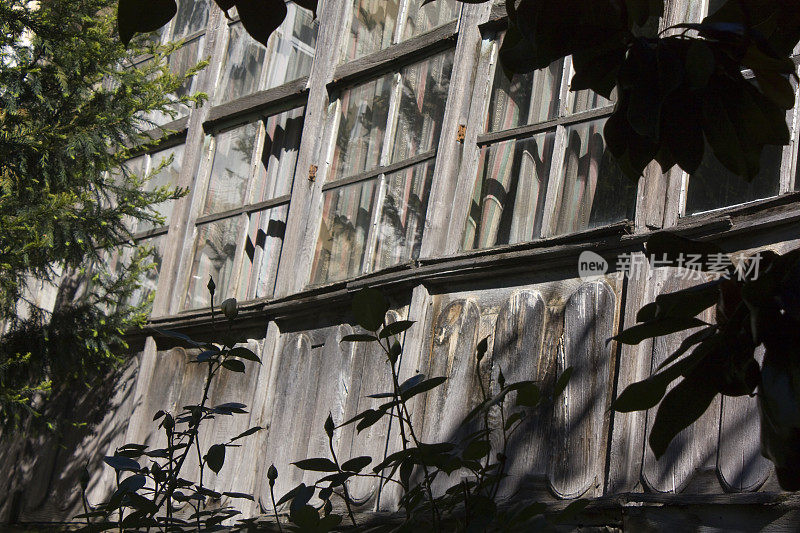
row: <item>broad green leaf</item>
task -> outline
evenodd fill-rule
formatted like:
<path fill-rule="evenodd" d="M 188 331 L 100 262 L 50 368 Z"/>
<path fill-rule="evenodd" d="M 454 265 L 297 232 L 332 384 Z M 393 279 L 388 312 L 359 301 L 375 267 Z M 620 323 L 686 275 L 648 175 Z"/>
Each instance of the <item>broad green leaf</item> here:
<path fill-rule="evenodd" d="M 428 391 L 440 385 L 446 381 L 447 377 L 435 377 L 417 384 L 401 392 L 402 399 L 406 401 L 417 395 Z"/>
<path fill-rule="evenodd" d="M 389 324 L 380 331 L 379 336 L 382 339 L 397 335 L 405 331 L 411 327 L 416 321 L 405 320 L 401 320 Z"/>
<path fill-rule="evenodd" d="M 138 462 L 132 459 L 122 456 L 116 455 L 114 456 L 110 456 L 104 457 L 103 461 L 117 471 L 125 471 L 138 472 L 141 468 Z"/>
<path fill-rule="evenodd" d="M 357 323 L 366 330 L 371 331 L 377 331 L 384 322 L 386 313 L 389 309 L 389 305 L 382 293 L 376 289 L 368 288 L 363 288 L 353 297 L 352 306 L 352 311 Z"/>
<path fill-rule="evenodd" d="M 323 472 L 338 472 L 339 470 L 335 463 L 329 459 L 325 458 L 313 458 L 290 463 L 303 470 Z"/>
<path fill-rule="evenodd" d="M 244 364 L 241 360 L 235 359 L 226 359 L 222 364 L 223 367 L 231 371 L 236 372 L 244 373 L 246 369 Z"/>
<path fill-rule="evenodd" d="M 345 471 L 360 472 L 372 462 L 372 458 L 368 456 L 361 456 L 349 460 L 342 464 L 341 469 Z"/>
<path fill-rule="evenodd" d="M 205 457 L 206 464 L 215 474 L 219 473 L 224 463 L 225 457 L 225 446 L 220 444 L 215 444 L 209 448 L 208 452 Z"/>
<path fill-rule="evenodd" d="M 656 337 L 670 334 L 685 330 L 708 325 L 708 324 L 696 318 L 676 317 L 665 318 L 638 324 L 627 329 L 611 339 L 629 345 L 635 345 L 648 338 Z"/>
<path fill-rule="evenodd" d="M 349 334 L 351 335 L 346 335 L 342 337 L 341 342 L 371 342 L 376 341 L 379 339 L 373 335 L 361 334 Z"/>
<path fill-rule="evenodd" d="M 243 359 L 256 362 L 261 363 L 260 359 L 254 352 L 249 349 L 245 347 L 235 347 L 229 351 L 229 355 Z"/>
<path fill-rule="evenodd" d="M 229 442 L 233 442 L 239 439 L 246 437 L 264 429 L 265 428 L 263 428 L 259 426 L 255 426 L 238 435 L 230 440 Z"/>
<path fill-rule="evenodd" d="M 169 22 L 175 15 L 177 11 L 177 5 L 175 0 L 119 0 L 117 18 L 118 33 L 123 44 L 128 45 L 135 33 L 147 33 L 157 30 Z"/>

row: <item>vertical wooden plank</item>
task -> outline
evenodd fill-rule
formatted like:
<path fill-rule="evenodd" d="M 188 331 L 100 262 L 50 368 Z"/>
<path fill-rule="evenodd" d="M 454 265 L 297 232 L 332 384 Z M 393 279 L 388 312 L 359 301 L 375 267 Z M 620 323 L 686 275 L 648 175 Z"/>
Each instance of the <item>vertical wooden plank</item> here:
<path fill-rule="evenodd" d="M 604 468 L 606 419 L 611 389 L 612 353 L 607 340 L 613 333 L 616 311 L 616 296 L 605 280 L 581 285 L 566 303 L 563 350 L 559 363 L 559 375 L 568 367 L 574 367 L 572 377 L 562 397 L 558 400 L 555 414 L 556 430 L 550 473 L 550 483 L 555 494 L 563 498 L 571 498 L 583 495 L 599 495 L 602 491 L 603 472 Z"/>
<path fill-rule="evenodd" d="M 553 361 L 543 349 L 543 328 L 547 311 L 541 295 L 533 290 L 514 293 L 501 309 L 496 321 L 492 354 L 492 365 L 502 371 L 508 382 L 530 380 L 537 381 L 542 386 Z M 520 488 L 525 480 L 537 475 L 542 477 L 546 474 L 549 452 L 547 439 L 551 413 L 543 406 L 539 409 L 532 411 L 509 441 L 506 455 L 510 458 L 507 467 L 508 478 L 504 482 L 499 496 L 510 496 Z M 501 448 L 500 443 L 494 443 L 497 452 Z M 509 397 L 509 406 L 513 406 L 513 397 Z M 492 383 L 496 386 L 496 376 Z"/>
<path fill-rule="evenodd" d="M 443 309 L 435 321 L 433 329 L 433 343 L 425 373 L 428 378 L 442 376 L 448 377 L 445 383 L 425 394 L 424 421 L 420 439 L 426 443 L 457 442 L 463 431 L 458 430 L 461 422 L 471 409 L 481 401 L 481 393 L 476 370 L 475 349 L 477 345 L 480 322 L 480 312 L 478 307 L 473 301 L 460 299 L 452 302 Z M 440 492 L 449 486 L 447 478 L 441 478 L 433 485 Z"/>
<path fill-rule="evenodd" d="M 311 353 L 310 341 L 307 335 L 291 333 L 287 335 L 281 354 L 275 385 L 275 400 L 272 406 L 272 418 L 263 459 L 266 465 L 274 464 L 280 473 L 275 486 L 276 498 L 281 496 L 300 482 L 303 473 L 289 463 L 298 459 L 295 455 L 297 442 L 303 438 L 303 425 L 306 421 L 301 417 L 305 390 L 302 376 Z M 263 502 L 269 502 L 269 488 L 265 487 L 261 498 Z"/>
<path fill-rule="evenodd" d="M 761 455 L 759 415 L 756 397 L 745 396 L 737 397 L 724 396 L 722 400 L 722 412 L 717 460 L 717 469 L 719 478 L 726 491 L 735 492 L 746 492 L 756 490 L 765 482 L 771 471 L 771 462 Z M 764 347 L 757 348 L 756 357 L 759 362 L 763 361 Z"/>
<path fill-rule="evenodd" d="M 355 347 L 349 371 L 349 389 L 345 403 L 344 420 L 348 420 L 364 410 L 377 407 L 388 400 L 367 398 L 368 395 L 390 391 L 392 387 L 391 371 L 385 353 L 374 343 L 358 343 Z M 381 421 L 360 432 L 356 432 L 356 424 L 351 424 L 342 429 L 339 454 L 342 461 L 359 456 L 371 456 L 375 462 L 382 460 L 385 454 L 389 429 L 389 420 L 385 416 Z M 367 504 L 377 495 L 378 483 L 375 479 L 352 479 L 348 485 L 351 496 L 361 505 Z M 390 310 L 387 320 L 392 323 L 399 317 L 396 312 Z M 396 425 L 391 431 L 396 431 Z"/>
<path fill-rule="evenodd" d="M 350 385 L 348 382 L 349 372 L 355 343 L 341 342 L 342 337 L 353 332 L 352 327 L 347 324 L 329 328 L 320 356 L 315 363 L 319 365 L 318 374 L 318 386 L 315 401 L 307 406 L 312 414 L 310 421 L 311 430 L 308 441 L 307 457 L 330 457 L 330 453 L 328 437 L 324 430 L 324 424 L 330 412 L 336 427 L 345 421 L 344 415 L 345 405 Z M 309 472 L 304 477 L 304 482 L 308 485 L 313 484 L 320 476 L 318 472 Z M 342 430 L 338 430 L 334 437 L 334 450 L 341 439 Z"/>
<path fill-rule="evenodd" d="M 659 492 L 681 492 L 702 470 L 706 469 L 715 457 L 719 433 L 720 401 L 718 396 L 711 404 L 705 413 L 696 422 L 685 429 L 675 437 L 660 460 L 656 459 L 649 445 L 645 445 L 642 479 L 649 489 Z M 653 342 L 652 373 L 656 371 L 658 366 L 676 350 L 689 333 L 679 333 L 656 338 Z M 691 285 L 673 276 L 664 282 L 663 293 L 673 292 Z M 648 411 L 646 436 L 648 439 L 657 411 L 657 407 Z"/>

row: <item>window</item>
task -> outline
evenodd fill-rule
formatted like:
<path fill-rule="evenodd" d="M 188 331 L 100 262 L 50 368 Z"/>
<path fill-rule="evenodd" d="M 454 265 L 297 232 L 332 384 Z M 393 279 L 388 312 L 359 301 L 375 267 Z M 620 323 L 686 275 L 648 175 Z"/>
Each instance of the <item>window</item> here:
<path fill-rule="evenodd" d="M 176 14 L 168 25 L 159 30 L 160 39 L 164 43 L 185 40 L 181 47 L 173 52 L 167 59 L 171 71 L 177 74 L 182 74 L 202 60 L 206 38 L 205 33 L 211 7 L 210 0 L 178 0 L 178 9 Z M 157 125 L 163 125 L 189 115 L 189 107 L 182 104 L 175 104 L 176 114 L 174 118 L 162 113 L 152 113 L 146 118 Z M 176 93 L 176 97 L 180 97 L 192 94 L 197 91 L 198 76 L 189 79 Z"/>
<path fill-rule="evenodd" d="M 485 117 L 484 133 L 478 136 L 479 153 L 475 189 L 465 228 L 463 249 L 474 249 L 529 241 L 538 238 L 575 232 L 632 217 L 635 200 L 636 185 L 622 175 L 605 145 L 601 131 L 606 119 L 613 109 L 613 103 L 590 91 L 568 92 L 571 67 L 568 59 L 555 62 L 545 69 L 508 78 L 497 64 L 498 41 L 493 51 L 494 80 Z"/>
<path fill-rule="evenodd" d="M 437 147 L 452 68 L 453 52 L 449 51 L 363 84 L 343 91 L 334 106 L 338 106 L 334 152 L 328 181 L 323 188 L 323 213 L 313 266 L 312 283 L 317 284 L 335 281 L 389 266 L 418 257 Z"/>
<path fill-rule="evenodd" d="M 153 258 L 154 268 L 147 271 L 141 281 L 141 286 L 132 296 L 128 303 L 135 306 L 145 301 L 156 290 L 164 253 L 164 247 L 174 205 L 174 201 L 169 200 L 153 207 L 165 220 L 163 225 L 157 226 L 145 221 L 138 221 L 133 230 L 133 238 L 136 245 L 145 245 L 153 248 Z M 140 176 L 145 176 L 157 171 L 159 172 L 145 183 L 146 191 L 154 191 L 160 188 L 174 188 L 178 182 L 183 158 L 184 145 L 180 144 L 157 152 L 136 157 L 126 162 L 126 172 Z M 132 258 L 133 249 L 127 248 L 113 255 L 109 262 L 110 271 L 119 274 L 129 265 Z"/>
<path fill-rule="evenodd" d="M 310 74 L 315 50 L 318 24 L 310 11 L 297 7 L 293 2 L 287 2 L 287 16 L 281 26 L 272 34 L 266 48 L 248 35 L 238 18 L 228 24 L 228 44 L 224 55 L 220 81 L 217 86 L 214 99 L 214 104 L 220 104 L 255 92 L 259 90 L 272 88 Z"/>
<path fill-rule="evenodd" d="M 283 238 L 303 119 L 303 109 L 299 108 L 218 133 L 209 140 L 207 175 L 190 258 L 189 277 L 182 307 L 188 309 L 207 307 L 210 303 L 206 285 L 210 275 L 214 278 L 217 288 L 216 301 L 231 297 L 247 301 L 272 295 Z"/>
<path fill-rule="evenodd" d="M 349 39 L 343 50 L 342 62 L 350 61 L 386 48 L 393 44 L 412 38 L 456 19 L 458 14 L 458 2 L 454 0 L 439 0 L 421 7 L 422 0 L 355 0 L 351 3 Z M 401 26 L 400 31 L 396 31 L 399 24 Z"/>

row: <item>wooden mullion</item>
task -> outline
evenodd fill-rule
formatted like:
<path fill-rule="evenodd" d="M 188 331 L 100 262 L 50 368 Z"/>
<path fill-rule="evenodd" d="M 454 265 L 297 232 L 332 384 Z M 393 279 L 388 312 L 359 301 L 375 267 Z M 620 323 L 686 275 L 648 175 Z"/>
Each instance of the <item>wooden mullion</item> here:
<path fill-rule="evenodd" d="M 322 190 L 327 191 L 336 188 L 361 182 L 374 178 L 383 174 L 390 174 L 407 168 L 434 158 L 436 155 L 436 148 L 413 157 L 403 160 L 399 162 L 383 166 L 345 178 L 340 179 L 323 184 Z"/>
<path fill-rule="evenodd" d="M 614 105 L 592 109 L 574 114 L 559 117 L 543 122 L 521 126 L 503 131 L 487 133 L 478 135 L 477 142 L 478 146 L 483 146 L 499 142 L 527 137 L 543 132 L 553 130 L 558 126 L 566 126 L 578 123 L 608 116 L 614 111 Z"/>

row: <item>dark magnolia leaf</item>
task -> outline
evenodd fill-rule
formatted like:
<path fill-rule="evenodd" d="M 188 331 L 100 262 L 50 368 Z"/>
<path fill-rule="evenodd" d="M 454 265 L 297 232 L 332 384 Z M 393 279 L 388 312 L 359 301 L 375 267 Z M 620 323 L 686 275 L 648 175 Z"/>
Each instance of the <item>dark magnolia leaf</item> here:
<path fill-rule="evenodd" d="M 236 359 L 226 359 L 222 364 L 223 367 L 229 370 L 234 372 L 238 372 L 242 373 L 245 372 L 245 367 L 244 363 L 240 360 Z"/>
<path fill-rule="evenodd" d="M 314 17 L 316 18 L 317 12 L 318 0 L 291 0 L 296 4 L 305 9 L 312 11 Z"/>
<path fill-rule="evenodd" d="M 708 325 L 708 324 L 696 318 L 676 317 L 668 317 L 662 319 L 641 323 L 625 330 L 616 336 L 613 337 L 609 340 L 616 340 L 622 344 L 635 345 L 648 338 L 656 337 L 666 335 L 685 330 Z"/>
<path fill-rule="evenodd" d="M 482 440 L 474 440 L 469 443 L 462 454 L 463 459 L 468 460 L 480 460 L 487 456 L 491 451 L 491 443 L 487 440 Z"/>
<path fill-rule="evenodd" d="M 349 460 L 345 462 L 341 465 L 341 469 L 345 471 L 360 472 L 365 468 L 372 462 L 372 458 L 368 456 L 361 456 Z"/>
<path fill-rule="evenodd" d="M 404 381 L 400 386 L 400 390 L 403 391 L 407 390 L 416 385 L 422 382 L 425 378 L 425 374 L 419 373 Z"/>
<path fill-rule="evenodd" d="M 146 485 L 146 477 L 140 474 L 136 474 L 126 478 L 120 482 L 118 490 L 126 492 L 136 492 L 141 489 Z"/>
<path fill-rule="evenodd" d="M 293 497 L 290 507 L 290 511 L 294 511 L 306 505 L 310 500 L 313 496 L 315 492 L 315 486 L 307 486 L 302 483 L 297 487 L 297 491 Z"/>
<path fill-rule="evenodd" d="M 175 0 L 119 0 L 117 16 L 118 33 L 123 44 L 128 45 L 135 33 L 145 33 L 157 30 L 169 22 L 177 12 L 177 5 Z"/>
<path fill-rule="evenodd" d="M 230 440 L 229 442 L 233 442 L 242 438 L 246 437 L 264 429 L 264 428 L 259 426 L 255 426 L 238 435 Z"/>
<path fill-rule="evenodd" d="M 224 463 L 226 447 L 221 444 L 215 444 L 209 448 L 209 450 L 205 457 L 206 464 L 215 474 L 219 473 Z"/>
<path fill-rule="evenodd" d="M 334 433 L 335 427 L 331 412 L 329 414 L 324 424 L 324 430 L 329 439 L 332 439 Z"/>
<path fill-rule="evenodd" d="M 663 171 L 669 170 L 673 164 L 677 164 L 688 173 L 694 173 L 699 167 L 702 161 L 705 150 L 705 143 L 701 124 L 697 119 L 701 113 L 701 104 L 693 90 L 687 90 L 685 87 L 670 96 L 664 103 L 662 107 L 661 136 L 662 147 L 667 147 L 671 159 L 658 158 Z"/>
<path fill-rule="evenodd" d="M 790 2 L 751 0 L 739 0 L 722 3 L 719 8 L 704 19 L 703 23 L 709 26 L 729 24 L 731 25 L 747 23 L 753 30 L 749 37 L 763 36 L 764 40 L 762 46 L 771 50 L 777 55 L 788 56 L 796 45 L 800 36 L 800 13 L 795 2 Z"/>
<path fill-rule="evenodd" d="M 392 323 L 383 328 L 379 334 L 379 337 L 382 339 L 390 337 L 396 335 L 405 331 L 411 327 L 416 321 L 405 320 L 401 320 Z"/>
<path fill-rule="evenodd" d="M 226 402 L 228 403 L 219 404 L 212 409 L 217 412 L 229 412 L 243 414 L 245 413 L 244 409 L 246 409 L 247 405 L 242 403 L 234 402 Z"/>
<path fill-rule="evenodd" d="M 664 0 L 624 0 L 628 12 L 629 22 L 630 25 L 643 26 L 647 23 L 648 19 L 653 18 L 657 19 L 663 15 L 664 5 Z"/>
<path fill-rule="evenodd" d="M 540 391 L 537 385 L 533 383 L 526 383 L 517 389 L 517 394 L 515 402 L 517 406 L 534 407 L 540 402 Z"/>
<path fill-rule="evenodd" d="M 320 519 L 319 525 L 317 527 L 317 531 L 326 532 L 330 531 L 338 527 L 341 523 L 343 519 L 342 515 L 335 514 L 331 514 L 329 510 L 327 515 Z"/>
<path fill-rule="evenodd" d="M 394 397 L 394 393 L 392 392 L 387 392 L 383 393 L 379 393 L 368 395 L 365 397 L 370 398 L 377 399 L 390 398 Z"/>
<path fill-rule="evenodd" d="M 235 347 L 229 351 L 229 355 L 235 357 L 251 361 L 258 362 L 260 365 L 261 361 L 260 358 L 251 350 L 245 347 Z"/>
<path fill-rule="evenodd" d="M 395 365 L 402 351 L 402 347 L 399 342 L 395 340 L 390 347 L 388 357 L 391 364 Z"/>
<path fill-rule="evenodd" d="M 554 388 L 553 398 L 558 398 L 564 391 L 575 369 L 571 366 L 564 370 L 564 371 L 559 377 Z"/>
<path fill-rule="evenodd" d="M 748 181 L 754 178 L 758 171 L 758 162 L 754 160 L 752 153 L 754 149 L 758 151 L 758 157 L 761 151 L 754 143 L 741 137 L 738 125 L 732 119 L 729 108 L 721 92 L 721 87 L 714 90 L 707 89 L 703 103 L 702 123 L 705 136 L 717 160 L 730 171 L 744 178 Z"/>
<path fill-rule="evenodd" d="M 200 363 L 206 362 L 220 355 L 221 351 L 215 348 L 213 349 L 204 351 L 199 354 L 196 359 L 197 362 Z"/>
<path fill-rule="evenodd" d="M 252 501 L 254 501 L 254 497 L 252 495 L 244 493 L 234 492 L 223 492 L 223 495 L 227 496 L 231 498 L 242 499 L 246 499 Z"/>
<path fill-rule="evenodd" d="M 379 339 L 373 335 L 361 334 L 349 334 L 351 335 L 346 335 L 342 337 L 341 342 L 371 342 L 376 341 Z"/>
<path fill-rule="evenodd" d="M 372 409 L 368 409 L 361 412 L 356 415 L 352 418 L 342 423 L 339 427 L 342 427 L 363 419 L 366 417 L 371 415 L 371 412 L 376 411 Z"/>
<path fill-rule="evenodd" d="M 525 416 L 524 412 L 520 411 L 512 414 L 507 418 L 505 423 L 504 430 L 509 431 L 513 426 L 517 422 L 522 420 Z"/>
<path fill-rule="evenodd" d="M 585 510 L 589 503 L 589 500 L 585 499 L 578 499 L 569 504 L 567 507 L 558 513 L 551 519 L 553 523 L 557 524 L 568 523 L 575 519 L 579 514 Z"/>
<path fill-rule="evenodd" d="M 320 517 L 318 511 L 313 507 L 309 505 L 295 506 L 293 501 L 289 519 L 300 531 L 317 531 L 320 523 Z"/>
<path fill-rule="evenodd" d="M 619 71 L 625 58 L 626 50 L 624 46 L 617 46 L 610 50 L 590 48 L 576 52 L 572 56 L 575 73 L 570 83 L 570 91 L 590 89 L 608 99 L 612 98 L 611 94 L 616 85 Z"/>
<path fill-rule="evenodd" d="M 381 410 L 374 410 L 370 409 L 365 412 L 367 413 L 359 422 L 356 427 L 358 433 L 362 432 L 361 431 L 370 427 L 376 423 L 385 415 L 385 411 Z"/>
<path fill-rule="evenodd" d="M 383 295 L 379 290 L 370 288 L 362 288 L 359 292 L 354 295 L 352 303 L 352 310 L 355 320 L 360 326 L 369 331 L 377 331 L 384 322 L 386 313 L 389 309 L 388 303 Z"/>
<path fill-rule="evenodd" d="M 283 0 L 237 0 L 235 2 L 240 19 L 245 29 L 252 38 L 267 47 L 269 38 L 274 31 L 282 24 L 288 12 L 285 4 Z"/>
<path fill-rule="evenodd" d="M 169 330 L 162 329 L 158 328 L 151 328 L 160 335 L 184 341 L 190 345 L 194 347 L 202 347 L 206 344 L 195 341 L 186 335 L 176 332 Z"/>
<path fill-rule="evenodd" d="M 649 409 L 657 405 L 661 400 L 666 392 L 666 388 L 672 380 L 668 380 L 666 376 L 662 374 L 657 374 L 644 380 L 632 384 L 625 388 L 625 389 L 611 405 L 611 409 L 618 412 L 631 412 L 645 410 Z"/>
<path fill-rule="evenodd" d="M 335 487 L 339 486 L 343 484 L 350 478 L 357 475 L 355 472 L 338 472 L 326 476 L 318 480 L 316 484 L 325 483 L 330 483 L 330 487 Z"/>
<path fill-rule="evenodd" d="M 675 436 L 698 419 L 706 411 L 717 394 L 717 390 L 707 374 L 704 365 L 697 365 L 690 374 L 667 393 L 658 409 L 648 441 L 651 449 L 657 459 L 661 458 L 666 451 L 668 446 Z"/>
<path fill-rule="evenodd" d="M 413 386 L 401 392 L 401 396 L 404 402 L 417 395 L 428 391 L 444 383 L 448 379 L 445 377 L 434 377 Z"/>
<path fill-rule="evenodd" d="M 104 457 L 103 461 L 117 471 L 125 471 L 138 472 L 141 468 L 138 462 L 132 459 L 122 456 L 116 455 L 114 456 L 110 456 Z"/>
<path fill-rule="evenodd" d="M 713 52 L 709 45 L 703 40 L 691 40 L 686 51 L 686 80 L 690 87 L 695 88 L 701 88 L 706 87 L 716 66 L 716 60 Z"/>
<path fill-rule="evenodd" d="M 236 3 L 236 0 L 215 0 L 216 3 L 223 12 L 225 12 L 226 17 L 228 17 L 228 11 L 234 7 Z M 213 281 L 213 278 L 210 277 L 208 288 L 213 295 L 216 286 Z"/>
<path fill-rule="evenodd" d="M 325 458 L 312 458 L 290 463 L 303 470 L 323 472 L 337 472 L 340 470 L 335 463 L 329 459 Z"/>
<path fill-rule="evenodd" d="M 158 410 L 153 417 L 153 421 L 157 420 L 162 417 L 166 414 L 165 411 L 161 410 Z"/>
<path fill-rule="evenodd" d="M 636 318 L 638 322 L 647 322 L 664 318 L 689 318 L 694 317 L 717 303 L 720 295 L 720 280 L 716 280 L 677 291 L 657 296 L 655 301 L 643 306 L 639 311 Z"/>

